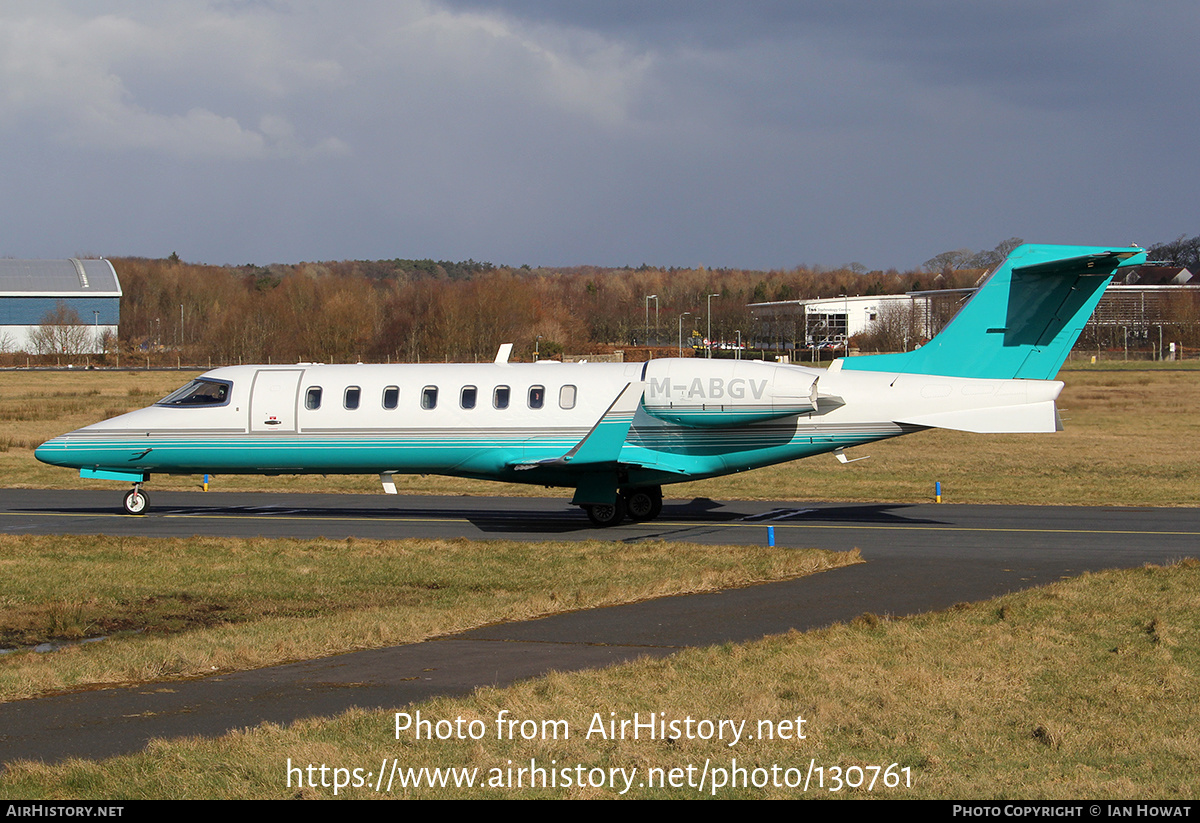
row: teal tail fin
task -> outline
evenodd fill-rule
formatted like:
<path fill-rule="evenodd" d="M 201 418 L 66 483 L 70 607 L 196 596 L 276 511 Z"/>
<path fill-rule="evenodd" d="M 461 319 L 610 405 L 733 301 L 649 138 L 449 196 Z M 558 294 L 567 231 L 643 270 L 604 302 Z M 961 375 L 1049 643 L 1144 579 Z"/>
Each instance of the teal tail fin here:
<path fill-rule="evenodd" d="M 910 352 L 845 358 L 842 369 L 939 375 L 948 377 L 1054 379 L 1117 269 L 1145 262 L 1146 252 L 1138 248 L 1043 245 L 1028 244 L 1016 247 L 950 323 L 926 345 Z"/>

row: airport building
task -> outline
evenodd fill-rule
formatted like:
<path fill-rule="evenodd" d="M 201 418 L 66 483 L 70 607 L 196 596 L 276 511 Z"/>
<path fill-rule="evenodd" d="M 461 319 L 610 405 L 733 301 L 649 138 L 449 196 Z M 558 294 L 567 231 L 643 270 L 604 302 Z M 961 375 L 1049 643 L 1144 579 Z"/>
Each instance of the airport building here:
<path fill-rule="evenodd" d="M 1132 268 L 1109 286 L 1086 326 L 1078 347 L 1102 350 L 1136 349 L 1153 351 L 1156 359 L 1174 359 L 1178 340 L 1194 337 L 1194 327 L 1200 316 L 1200 288 L 1194 276 L 1187 268 L 1149 265 Z"/>
<path fill-rule="evenodd" d="M 0 259 L 0 352 L 27 352 L 33 354 L 63 354 L 70 355 L 102 352 L 108 339 L 115 342 L 119 324 L 121 288 L 115 269 L 107 259 L 71 259 L 61 260 L 22 260 Z"/>
<path fill-rule="evenodd" d="M 880 322 L 906 329 L 892 336 L 895 350 L 905 350 L 930 338 L 948 323 L 976 289 L 915 291 L 904 294 L 856 296 L 756 303 L 748 306 L 758 322 L 766 347 L 780 350 L 842 348 L 850 338 L 876 331 Z M 1168 357 L 1168 344 L 1200 316 L 1200 286 L 1187 268 L 1146 265 L 1133 268 L 1109 285 L 1084 329 L 1079 346 L 1108 349 L 1133 348 L 1154 349 L 1156 358 Z"/>
<path fill-rule="evenodd" d="M 964 294 L 959 290 L 922 292 L 781 301 L 750 304 L 749 308 L 769 342 L 779 349 L 820 348 L 833 348 L 844 346 L 847 339 L 866 332 L 887 312 L 903 312 L 910 316 L 914 334 L 913 343 L 922 342 L 936 333 L 937 303 L 948 296 L 954 300 L 955 311 Z"/>

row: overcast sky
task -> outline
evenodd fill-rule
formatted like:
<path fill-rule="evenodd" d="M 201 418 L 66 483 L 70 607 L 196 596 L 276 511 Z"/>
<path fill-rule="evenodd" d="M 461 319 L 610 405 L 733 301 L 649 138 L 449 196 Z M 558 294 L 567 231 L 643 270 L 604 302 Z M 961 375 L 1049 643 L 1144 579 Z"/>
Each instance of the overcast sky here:
<path fill-rule="evenodd" d="M 954 248 L 989 249 L 1010 236 L 1051 243 L 1147 244 L 1200 233 L 1199 5 L 1193 1 L 1161 2 L 907 0 L 903 3 L 664 0 L 350 0 L 336 3 L 271 0 L 82 2 L 6 0 L 0 7 L 0 257 L 180 256 L 189 261 L 224 264 L 405 257 L 538 265 L 697 265 L 766 268 L 812 264 L 907 268 Z"/>

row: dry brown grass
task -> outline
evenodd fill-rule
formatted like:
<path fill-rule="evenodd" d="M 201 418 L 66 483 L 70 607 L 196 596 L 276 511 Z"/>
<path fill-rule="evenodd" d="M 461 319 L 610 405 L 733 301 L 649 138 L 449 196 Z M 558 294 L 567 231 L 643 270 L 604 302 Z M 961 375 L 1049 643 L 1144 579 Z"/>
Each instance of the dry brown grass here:
<path fill-rule="evenodd" d="M 93 684 L 143 681 L 257 667 L 358 649 L 397 645 L 489 623 L 798 576 L 858 561 L 857 554 L 655 542 L 638 543 L 433 540 L 252 540 L 215 538 L 159 539 L 112 536 L 0 536 L 0 647 L 114 635 L 102 643 L 72 645 L 52 654 L 17 653 L 0 656 L 0 701 Z"/>
<path fill-rule="evenodd" d="M 428 719 L 478 719 L 490 724 L 502 709 L 519 719 L 564 719 L 572 732 L 567 740 L 432 740 L 395 739 L 393 713 L 354 711 L 334 719 L 314 719 L 283 728 L 271 724 L 211 741 L 163 741 L 137 756 L 51 767 L 15 763 L 0 780 L 0 796 L 57 798 L 222 797 L 332 797 L 332 788 L 287 786 L 286 762 L 372 770 L 393 757 L 406 767 L 474 767 L 484 776 L 536 760 L 543 765 L 635 768 L 643 780 L 650 769 L 694 768 L 692 784 L 671 790 L 636 785 L 626 797 L 712 797 L 713 789 L 694 785 L 703 768 L 791 768 L 803 775 L 811 763 L 825 768 L 826 788 L 724 788 L 716 797 L 854 797 L 985 799 L 1192 799 L 1200 787 L 1200 726 L 1194 718 L 1200 686 L 1200 563 L 1190 559 L 1178 565 L 1092 574 L 987 602 L 903 620 L 863 620 L 803 634 L 791 633 L 748 644 L 689 650 L 661 660 L 637 662 L 594 672 L 555 674 L 505 689 L 480 689 L 471 697 L 439 699 L 404 708 Z M 745 719 L 755 731 L 759 720 L 805 719 L 806 739 L 721 741 L 587 738 L 595 714 L 607 721 L 613 711 L 619 719 L 661 712 L 669 718 Z M 619 793 L 607 787 L 546 789 L 407 789 L 383 794 L 395 797 L 614 797 Z M 831 769 L 893 765 L 910 769 L 911 786 L 831 790 Z M 338 795 L 364 798 L 380 795 L 361 787 Z"/>

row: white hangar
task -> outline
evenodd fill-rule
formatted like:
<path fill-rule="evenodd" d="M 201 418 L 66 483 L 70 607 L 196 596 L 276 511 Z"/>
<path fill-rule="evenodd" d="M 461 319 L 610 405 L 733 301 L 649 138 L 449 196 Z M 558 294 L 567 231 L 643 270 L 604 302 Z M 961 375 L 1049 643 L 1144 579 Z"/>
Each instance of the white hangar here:
<path fill-rule="evenodd" d="M 61 260 L 26 260 L 0 259 L 0 351 L 22 351 L 45 354 L 76 354 L 101 352 L 106 339 L 116 339 L 119 324 L 121 288 L 115 269 L 107 259 L 69 259 Z"/>

